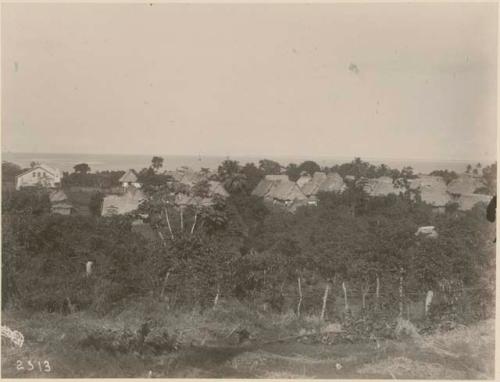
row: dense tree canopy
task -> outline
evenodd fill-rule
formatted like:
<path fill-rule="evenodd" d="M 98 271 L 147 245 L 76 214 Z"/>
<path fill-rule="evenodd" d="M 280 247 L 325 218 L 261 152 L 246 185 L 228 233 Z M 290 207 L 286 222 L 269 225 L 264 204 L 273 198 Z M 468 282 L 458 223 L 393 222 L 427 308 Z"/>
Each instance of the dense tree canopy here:
<path fill-rule="evenodd" d="M 86 163 L 81 163 L 76 165 L 75 164 L 74 169 L 75 173 L 85 175 L 91 171 L 91 170 L 90 166 Z"/>

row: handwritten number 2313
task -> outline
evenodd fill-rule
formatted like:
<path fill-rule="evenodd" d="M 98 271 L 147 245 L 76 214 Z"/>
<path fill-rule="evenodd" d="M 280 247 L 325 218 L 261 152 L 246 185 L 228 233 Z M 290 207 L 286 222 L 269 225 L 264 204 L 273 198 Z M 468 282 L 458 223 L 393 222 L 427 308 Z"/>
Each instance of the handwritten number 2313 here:
<path fill-rule="evenodd" d="M 46 361 L 41 361 L 33 362 L 30 360 L 26 361 L 25 365 L 23 365 L 23 361 L 19 360 L 16 363 L 16 367 L 18 371 L 24 371 L 22 370 L 30 371 L 34 370 L 36 365 L 40 371 L 47 372 L 51 372 L 51 367 L 49 361 L 45 360 Z"/>

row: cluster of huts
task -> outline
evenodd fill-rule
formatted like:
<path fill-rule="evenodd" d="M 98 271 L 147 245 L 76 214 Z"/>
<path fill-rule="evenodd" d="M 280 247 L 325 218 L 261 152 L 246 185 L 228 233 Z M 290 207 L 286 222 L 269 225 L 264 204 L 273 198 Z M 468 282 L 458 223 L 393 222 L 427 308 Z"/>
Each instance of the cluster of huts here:
<path fill-rule="evenodd" d="M 175 171 L 166 171 L 162 174 L 171 176 L 172 183 L 177 183 L 179 191 L 175 195 L 174 203 L 177 207 L 194 206 L 208 206 L 213 205 L 215 196 L 227 197 L 228 193 L 220 182 L 214 179 L 214 174 L 206 171 L 196 172 L 187 168 L 183 168 Z M 136 210 L 145 198 L 145 194 L 142 190 L 142 184 L 138 181 L 138 176 L 134 170 L 128 170 L 119 180 L 121 186 L 107 191 L 103 197 L 101 216 L 108 216 L 125 214 Z M 96 193 L 95 190 L 86 190 L 82 187 L 74 187 L 67 190 L 63 190 L 59 188 L 52 191 L 50 197 L 52 212 L 67 215 L 74 213 L 90 214 L 88 208 L 92 195 Z M 206 181 L 207 185 L 207 192 L 203 195 L 196 195 L 192 192 L 193 186 L 202 181 Z M 86 211 L 81 211 L 81 205 L 86 205 Z"/>
<path fill-rule="evenodd" d="M 455 202 L 460 210 L 468 210 L 478 203 L 488 203 L 492 197 L 483 193 L 486 187 L 482 178 L 472 174 L 462 174 L 448 184 L 441 176 L 420 175 L 405 184 L 393 181 L 391 177 L 382 177 L 371 179 L 355 179 L 351 176 L 343 177 L 337 173 L 315 172 L 312 176 L 306 173 L 302 174 L 297 181 L 291 181 L 286 174 L 265 176 L 252 191 L 252 195 L 262 198 L 267 203 L 283 207 L 292 212 L 301 206 L 318 206 L 318 193 L 325 192 L 342 193 L 350 182 L 361 182 L 364 189 L 370 196 L 383 196 L 405 192 L 406 188 L 417 191 L 423 201 L 434 207 L 436 211 L 443 211 L 448 204 Z M 64 190 L 60 188 L 61 176 L 59 170 L 40 164 L 16 177 L 16 188 L 41 184 L 53 189 L 50 197 L 52 212 L 67 215 L 74 213 L 89 214 L 89 206 L 94 192 L 78 187 Z M 178 185 L 174 203 L 177 207 L 194 206 L 209 206 L 213 204 L 215 196 L 226 198 L 228 194 L 223 185 L 218 181 L 215 173 L 209 170 L 197 171 L 185 167 L 174 171 L 164 171 L 163 175 L 168 175 L 172 182 Z M 102 204 L 102 216 L 127 213 L 136 210 L 145 197 L 137 175 L 134 170 L 129 170 L 119 179 L 121 186 L 113 190 L 105 192 Z M 207 191 L 200 196 L 193 192 L 193 187 L 203 181 L 206 181 Z"/>
<path fill-rule="evenodd" d="M 401 182 L 394 182 L 391 177 L 382 177 L 371 179 L 359 179 L 365 192 L 371 196 L 386 196 L 392 194 L 399 194 L 405 192 L 407 187 L 420 196 L 422 201 L 429 204 L 438 212 L 443 212 L 446 206 L 451 203 L 456 203 L 459 210 L 468 210 L 478 203 L 488 203 L 492 197 L 482 193 L 486 187 L 481 177 L 470 174 L 461 174 L 458 178 L 447 184 L 441 176 L 420 175 L 414 179 L 410 179 L 406 185 Z M 333 192 L 342 193 L 346 188 L 348 183 L 356 181 L 351 175 L 344 178 L 337 173 L 316 172 L 313 176 L 303 174 L 296 182 L 290 181 L 286 175 L 267 175 L 257 186 L 251 194 L 262 198 L 269 203 L 283 206 L 293 212 L 300 206 L 307 205 L 317 205 L 319 192 Z"/>

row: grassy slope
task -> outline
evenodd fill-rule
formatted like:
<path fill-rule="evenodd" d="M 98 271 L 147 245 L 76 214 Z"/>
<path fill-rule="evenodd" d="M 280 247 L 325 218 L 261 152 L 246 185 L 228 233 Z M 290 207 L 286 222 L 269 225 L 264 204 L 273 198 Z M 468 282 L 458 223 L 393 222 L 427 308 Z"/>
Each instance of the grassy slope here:
<path fill-rule="evenodd" d="M 8 341 L 2 340 L 2 377 L 147 377 L 150 370 L 155 377 L 223 377 L 304 378 L 460 378 L 465 379 L 493 377 L 494 351 L 494 321 L 489 321 L 444 334 L 403 341 L 385 341 L 380 343 L 337 345 L 309 345 L 295 341 L 267 344 L 261 344 L 269 340 L 298 334 L 302 330 L 314 330 L 318 323 L 314 318 L 308 317 L 297 320 L 293 314 L 274 315 L 252 312 L 239 304 L 221 305 L 218 309 L 206 311 L 203 315 L 195 311 L 172 312 L 162 303 L 141 301 L 132 304 L 125 311 L 113 313 L 103 318 L 84 312 L 62 317 L 57 314 L 39 314 L 29 317 L 19 312 L 4 312 L 2 324 L 23 332 L 26 344 L 20 349 L 13 348 Z M 146 318 L 176 334 L 184 344 L 191 344 L 174 353 L 157 356 L 142 356 L 138 354 L 126 354 L 112 355 L 106 352 L 80 348 L 78 344 L 93 328 L 131 329 L 135 331 Z M 16 370 L 16 360 L 35 362 L 49 360 L 52 369 L 50 373 Z M 237 327 L 247 328 L 252 334 L 251 346 L 238 347 L 234 332 Z M 207 346 L 215 346 L 207 351 Z"/>

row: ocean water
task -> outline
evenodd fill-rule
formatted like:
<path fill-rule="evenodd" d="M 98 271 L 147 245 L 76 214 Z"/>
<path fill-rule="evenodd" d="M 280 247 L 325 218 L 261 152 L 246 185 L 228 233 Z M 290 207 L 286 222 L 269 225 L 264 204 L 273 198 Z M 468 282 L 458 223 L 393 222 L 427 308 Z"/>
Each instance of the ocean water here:
<path fill-rule="evenodd" d="M 133 169 L 138 170 L 150 166 L 152 155 L 85 154 L 27 153 L 19 153 L 3 152 L 1 160 L 15 163 L 24 168 L 28 167 L 33 160 L 65 171 L 72 172 L 75 165 L 79 163 L 87 163 L 90 167 L 92 172 L 107 170 L 124 170 Z M 360 157 L 364 160 L 376 165 L 385 164 L 392 168 L 400 169 L 405 166 L 411 166 L 415 173 L 427 174 L 435 170 L 452 170 L 458 173 L 464 172 L 468 164 L 475 165 L 476 162 L 451 160 L 446 161 L 404 159 L 392 159 L 366 158 Z M 198 170 L 203 167 L 212 169 L 216 169 L 222 161 L 228 158 L 224 156 L 168 155 L 163 155 L 165 169 L 172 170 L 185 166 Z M 291 156 L 287 157 L 267 156 L 265 158 L 274 160 L 285 166 L 290 163 L 299 164 L 306 160 L 313 160 L 321 166 L 329 166 L 349 162 L 354 158 L 328 157 L 313 157 Z M 265 157 L 233 156 L 229 158 L 238 161 L 242 164 L 252 162 L 256 164 Z M 485 166 L 492 163 L 481 163 Z"/>

